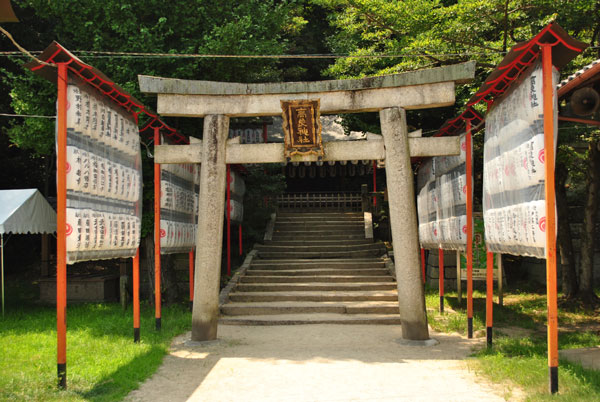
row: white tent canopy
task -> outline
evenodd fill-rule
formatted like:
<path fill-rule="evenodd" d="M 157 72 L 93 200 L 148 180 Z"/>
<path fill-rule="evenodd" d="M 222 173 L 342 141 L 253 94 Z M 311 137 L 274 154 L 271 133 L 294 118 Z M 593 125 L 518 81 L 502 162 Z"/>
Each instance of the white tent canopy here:
<path fill-rule="evenodd" d="M 54 233 L 56 230 L 56 213 L 40 192 L 36 189 L 20 189 L 18 190 L 0 190 L 0 234 L 11 233 L 19 234 L 33 233 Z"/>
<path fill-rule="evenodd" d="M 4 317 L 4 233 L 24 234 L 31 233 L 54 233 L 56 230 L 56 213 L 40 192 L 36 189 L 21 189 L 19 190 L 0 190 L 0 254 L 1 274 L 2 314 Z"/>

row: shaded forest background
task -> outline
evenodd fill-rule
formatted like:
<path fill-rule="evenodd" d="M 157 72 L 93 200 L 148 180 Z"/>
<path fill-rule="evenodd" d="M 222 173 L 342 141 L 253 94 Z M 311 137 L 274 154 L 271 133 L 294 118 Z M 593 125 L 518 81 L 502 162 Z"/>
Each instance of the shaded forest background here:
<path fill-rule="evenodd" d="M 242 82 L 297 81 L 361 77 L 402 72 L 475 60 L 478 64 L 475 82 L 457 88 L 457 103 L 451 107 L 408 113 L 409 124 L 431 136 L 448 118 L 456 116 L 510 47 L 533 36 L 551 21 L 557 21 L 572 36 L 589 44 L 590 48 L 568 65 L 561 73 L 562 78 L 600 57 L 600 0 L 394 0 L 184 0 L 77 1 L 13 0 L 12 4 L 20 22 L 3 25 L 21 45 L 32 52 L 42 50 L 54 39 L 83 60 L 101 70 L 148 106 L 154 106 L 155 100 L 139 94 L 137 74 L 193 79 Z M 559 202 L 559 243 L 563 267 L 563 291 L 568 298 L 579 298 L 588 304 L 595 303 L 593 275 L 597 200 L 598 130 L 572 124 L 560 124 L 557 175 Z M 0 116 L 0 189 L 36 187 L 47 197 L 55 197 L 54 123 L 53 119 Z M 52 84 L 23 69 L 22 64 L 29 60 L 22 55 L 0 54 L 0 113 L 49 116 L 54 115 L 56 90 Z M 248 179 L 253 185 L 247 201 L 246 245 L 256 240 L 271 209 L 262 202 L 264 197 L 283 190 L 282 177 L 275 171 L 266 176 L 262 169 L 250 170 Z M 361 56 L 299 59 L 263 58 L 244 58 L 234 59 L 168 56 L 178 54 L 276 55 L 295 54 Z M 360 114 L 344 117 L 346 129 L 379 132 L 378 114 Z M 144 189 L 144 245 L 151 248 L 152 196 L 151 184 Z M 167 123 L 188 135 L 201 137 L 201 123 L 198 119 L 166 118 Z M 572 220 L 581 222 L 581 242 L 574 244 L 570 232 Z M 17 50 L 5 36 L 0 36 L 0 51 Z M 107 52 L 139 52 L 161 54 L 156 56 L 111 55 Z M 145 154 L 145 181 L 151 183 L 151 160 Z M 482 147 L 483 131 L 474 137 L 476 147 Z"/>

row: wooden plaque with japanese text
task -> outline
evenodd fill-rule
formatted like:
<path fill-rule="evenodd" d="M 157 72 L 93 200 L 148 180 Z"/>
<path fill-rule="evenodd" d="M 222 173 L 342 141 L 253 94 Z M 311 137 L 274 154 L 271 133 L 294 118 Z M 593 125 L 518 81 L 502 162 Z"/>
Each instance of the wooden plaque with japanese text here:
<path fill-rule="evenodd" d="M 281 101 L 283 113 L 283 124 L 285 143 L 284 152 L 286 159 L 294 155 L 304 155 L 313 154 L 321 157 L 324 155 L 321 135 L 320 112 L 320 99 L 315 100 L 305 100 Z"/>

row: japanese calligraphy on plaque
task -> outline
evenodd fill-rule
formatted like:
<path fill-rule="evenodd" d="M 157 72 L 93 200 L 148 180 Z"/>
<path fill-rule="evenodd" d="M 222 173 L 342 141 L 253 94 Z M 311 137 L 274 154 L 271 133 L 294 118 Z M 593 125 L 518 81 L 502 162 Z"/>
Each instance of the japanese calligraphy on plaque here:
<path fill-rule="evenodd" d="M 287 159 L 294 155 L 306 155 L 313 154 L 321 157 L 324 155 L 321 135 L 320 112 L 320 99 L 315 100 L 305 100 L 281 101 L 283 113 L 283 127 L 285 135 L 285 141 L 284 154 Z"/>

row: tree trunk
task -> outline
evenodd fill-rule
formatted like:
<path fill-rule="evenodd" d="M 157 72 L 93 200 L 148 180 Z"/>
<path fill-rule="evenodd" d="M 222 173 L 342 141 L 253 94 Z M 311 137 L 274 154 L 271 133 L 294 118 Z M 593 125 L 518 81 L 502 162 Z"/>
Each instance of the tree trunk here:
<path fill-rule="evenodd" d="M 557 240 L 560 256 L 562 279 L 562 290 L 564 295 L 567 299 L 573 297 L 577 292 L 577 276 L 570 225 L 569 214 L 569 208 L 567 200 L 565 185 L 568 175 L 568 171 L 565 165 L 561 163 L 557 163 L 556 168 L 556 200 L 558 224 L 558 236 Z"/>
<path fill-rule="evenodd" d="M 593 291 L 593 275 L 595 244 L 594 239 L 596 215 L 598 203 L 597 199 L 599 186 L 598 182 L 600 165 L 600 153 L 598 150 L 598 142 L 592 139 L 588 148 L 588 170 L 586 178 L 586 186 L 588 190 L 586 202 L 585 203 L 583 228 L 581 235 L 581 260 L 580 269 L 579 296 L 582 300 L 592 302 L 597 299 Z"/>

